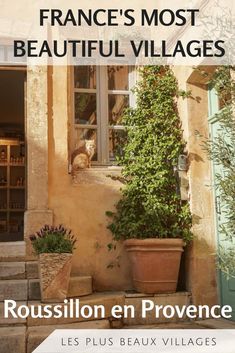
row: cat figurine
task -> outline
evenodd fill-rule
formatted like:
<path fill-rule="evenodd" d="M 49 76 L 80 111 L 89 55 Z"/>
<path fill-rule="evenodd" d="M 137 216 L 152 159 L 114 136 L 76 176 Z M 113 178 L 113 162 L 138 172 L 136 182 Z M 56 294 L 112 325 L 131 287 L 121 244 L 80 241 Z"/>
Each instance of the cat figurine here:
<path fill-rule="evenodd" d="M 73 171 L 75 171 L 81 169 L 90 168 L 91 166 L 91 162 L 93 155 L 94 157 L 95 149 L 95 141 L 93 140 L 84 140 L 84 144 L 80 147 L 76 149 L 75 150 L 72 155 L 72 165 Z"/>

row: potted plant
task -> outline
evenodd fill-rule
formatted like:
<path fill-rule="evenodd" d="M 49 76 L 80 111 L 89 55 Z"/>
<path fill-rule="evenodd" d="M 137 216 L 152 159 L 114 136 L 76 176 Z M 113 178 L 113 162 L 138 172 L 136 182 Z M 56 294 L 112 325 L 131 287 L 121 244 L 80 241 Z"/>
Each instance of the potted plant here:
<path fill-rule="evenodd" d="M 191 226 L 191 217 L 188 204 L 181 201 L 176 173 L 174 167 L 179 156 L 184 151 L 185 145 L 183 140 L 180 119 L 177 111 L 176 98 L 178 92 L 176 80 L 170 68 L 166 66 L 145 66 L 140 73 L 140 80 L 135 88 L 136 98 L 136 108 L 127 110 L 124 115 L 122 123 L 126 128 L 126 140 L 122 153 L 117 159 L 122 168 L 122 177 L 125 181 L 125 185 L 122 190 L 122 196 L 116 206 L 116 212 L 106 212 L 112 220 L 108 227 L 113 234 L 114 241 L 125 240 L 124 244 L 131 260 L 134 285 L 137 291 L 145 293 L 175 292 L 177 284 L 180 262 L 183 246 L 192 239 Z"/>
<path fill-rule="evenodd" d="M 60 302 L 64 300 L 67 295 L 70 276 L 72 259 L 72 253 L 75 248 L 76 239 L 71 233 L 71 232 L 62 226 L 56 227 L 45 225 L 41 230 L 30 236 L 30 239 L 35 252 L 39 257 L 39 271 L 41 294 L 41 300 L 44 302 Z"/>

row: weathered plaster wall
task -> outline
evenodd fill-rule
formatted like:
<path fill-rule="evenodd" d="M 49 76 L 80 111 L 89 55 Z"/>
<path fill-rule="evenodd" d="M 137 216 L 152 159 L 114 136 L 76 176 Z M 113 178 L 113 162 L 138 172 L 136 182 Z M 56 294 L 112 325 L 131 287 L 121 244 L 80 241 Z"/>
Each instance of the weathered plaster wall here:
<path fill-rule="evenodd" d="M 41 177 L 44 185 L 42 192 L 37 192 L 38 197 L 37 202 L 29 199 L 30 213 L 39 212 L 40 222 L 43 214 L 46 215 L 46 210 L 51 208 L 54 218 L 54 224 L 62 223 L 70 227 L 77 236 L 78 242 L 73 261 L 73 272 L 75 273 L 93 276 L 95 289 L 102 290 L 129 289 L 131 285 L 129 264 L 123 247 L 119 246 L 116 252 L 108 252 L 106 245 L 111 241 L 111 235 L 106 228 L 107 222 L 105 211 L 112 210 L 120 194 L 120 183 L 105 176 L 111 172 L 92 170 L 81 173 L 74 181 L 68 173 L 68 150 L 69 118 L 70 110 L 68 76 L 67 68 L 63 67 L 48 68 L 48 92 L 46 96 L 38 86 L 40 72 L 31 72 L 29 79 L 39 88 L 40 97 L 35 97 L 34 106 L 29 106 L 29 112 L 33 119 L 33 112 L 40 105 L 45 108 L 38 113 L 44 122 L 48 115 L 48 202 L 46 206 L 47 198 L 47 127 L 35 124 L 33 140 L 36 152 L 41 145 L 40 158 L 37 162 L 34 156 L 34 149 L 29 150 L 29 158 L 33 157 L 29 168 L 33 168 L 32 162 L 39 166 L 42 160 L 46 163 L 37 174 L 33 173 L 29 182 L 29 194 L 40 182 Z M 190 200 L 193 217 L 193 229 L 195 236 L 194 244 L 187 251 L 186 261 L 187 289 L 192 290 L 194 304 L 214 304 L 217 300 L 215 263 L 213 254 L 215 249 L 215 240 L 213 222 L 211 180 L 210 164 L 200 146 L 200 141 L 195 134 L 195 130 L 199 130 L 204 135 L 208 135 L 207 112 L 207 94 L 205 86 L 198 77 L 193 76 L 191 68 L 178 67 L 174 68 L 181 89 L 191 89 L 194 97 L 179 101 L 179 110 L 190 159 L 189 179 L 190 185 Z M 28 126 L 29 138 L 31 138 L 30 126 Z M 36 218 L 28 213 L 27 217 Z M 107 268 L 110 264 L 114 268 Z M 46 73 L 42 72 L 44 79 Z M 29 225 L 34 222 L 27 221 Z M 44 209 L 42 213 L 39 209 Z"/>
<path fill-rule="evenodd" d="M 190 205 L 193 216 L 193 231 L 195 238 L 192 246 L 187 250 L 186 259 L 186 269 L 188 289 L 192 290 L 192 296 L 194 304 L 206 304 L 211 305 L 217 302 L 217 293 L 216 272 L 215 259 L 214 255 L 216 246 L 214 223 L 213 204 L 213 196 L 211 184 L 211 166 L 206 155 L 201 146 L 202 140 L 194 133 L 198 131 L 204 136 L 208 136 L 209 133 L 207 115 L 208 117 L 208 107 L 207 88 L 200 74 L 195 73 L 190 67 L 175 67 L 174 70 L 178 80 L 180 89 L 188 90 L 192 90 L 192 97 L 184 100 L 181 98 L 178 106 L 184 132 L 184 136 L 187 143 L 187 150 L 189 154 L 189 161 L 190 165 L 188 174 L 190 186 Z"/>
<path fill-rule="evenodd" d="M 74 254 L 73 263 L 73 272 L 82 275 L 93 275 L 95 289 L 100 290 L 110 290 L 127 289 L 131 287 L 129 268 L 129 264 L 121 246 L 120 246 L 117 251 L 109 252 L 106 245 L 111 242 L 111 235 L 106 228 L 107 223 L 106 210 L 112 210 L 119 197 L 119 192 L 121 184 L 106 177 L 107 171 L 86 172 L 74 181 L 68 173 L 68 136 L 69 120 L 68 118 L 69 110 L 67 78 L 67 68 L 59 67 L 54 67 L 50 77 L 50 92 L 49 101 L 52 109 L 49 113 L 49 208 L 53 210 L 55 224 L 62 223 L 70 228 L 78 236 L 77 248 Z M 120 267 L 118 267 L 117 258 L 119 256 Z M 110 265 L 114 265 L 114 268 L 106 268 Z"/>
<path fill-rule="evenodd" d="M 32 253 L 32 248 L 29 240 L 29 236 L 40 228 L 45 224 L 52 224 L 52 213 L 48 208 L 48 90 L 47 81 L 48 72 L 47 67 L 32 66 L 28 66 L 27 71 L 27 113 L 26 132 L 27 154 L 27 210 L 25 213 L 24 239 L 25 237 L 27 260 L 36 258 Z"/>

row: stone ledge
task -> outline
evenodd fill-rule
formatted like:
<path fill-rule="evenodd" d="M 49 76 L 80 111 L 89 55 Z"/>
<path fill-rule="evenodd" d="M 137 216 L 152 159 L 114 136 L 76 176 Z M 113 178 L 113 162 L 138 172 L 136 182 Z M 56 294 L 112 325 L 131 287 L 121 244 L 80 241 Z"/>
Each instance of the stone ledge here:
<path fill-rule="evenodd" d="M 111 317 L 111 310 L 114 305 L 124 305 L 124 292 L 108 292 L 106 293 L 97 293 L 84 297 L 79 298 L 81 307 L 83 305 L 89 305 L 93 307 L 95 305 L 105 305 L 105 317 L 101 319 L 107 319 Z M 98 320 L 92 316 L 89 318 L 85 318 L 81 317 L 77 318 L 76 317 L 70 318 L 45 318 L 32 318 L 30 315 L 27 319 L 27 324 L 29 327 L 34 326 L 53 325 L 66 324 Z M 48 303 L 43 303 L 35 301 L 29 301 L 27 305 L 48 305 Z M 59 303 L 50 303 L 50 305 L 58 305 Z M 64 303 L 60 303 L 62 305 Z"/>
<path fill-rule="evenodd" d="M 115 167 L 110 167 L 112 166 L 108 167 L 94 167 L 87 169 L 82 170 L 75 172 L 73 176 L 72 177 L 72 181 L 74 186 L 82 184 L 105 184 L 105 185 L 109 184 L 116 185 L 120 188 L 122 184 L 117 178 L 121 176 L 121 168 Z"/>
<path fill-rule="evenodd" d="M 195 322 L 191 321 L 182 321 L 178 323 L 167 323 L 147 325 L 140 325 L 126 326 L 122 328 L 125 329 L 162 329 L 166 330 L 171 329 L 196 329 L 196 330 L 200 329 L 205 329 L 207 328 L 197 325 Z"/>
<path fill-rule="evenodd" d="M 155 311 L 151 310 L 146 316 L 148 317 L 144 318 L 142 316 L 142 299 L 148 299 L 154 302 L 154 305 L 164 305 L 162 306 L 171 305 L 177 305 L 181 306 L 186 305 L 187 307 L 190 303 L 190 297 L 189 293 L 185 292 L 178 292 L 171 294 L 155 294 L 154 296 L 150 296 L 146 295 L 147 296 L 127 297 L 125 299 L 125 305 L 133 305 L 135 308 L 135 318 L 124 318 L 124 325 L 128 326 L 141 325 L 154 325 L 162 323 L 186 321 L 187 319 L 185 315 L 181 320 L 176 315 L 171 318 L 165 318 L 161 312 L 159 318 L 155 318 Z"/>
<path fill-rule="evenodd" d="M 140 293 L 132 291 L 129 291 L 125 292 L 125 297 L 128 298 L 139 298 L 156 297 L 167 297 L 184 296 L 189 296 L 189 298 L 191 294 L 190 293 L 185 291 L 172 293 L 168 293 L 152 294 Z"/>
<path fill-rule="evenodd" d="M 26 250 L 26 245 L 24 241 L 20 241 L 18 242 L 4 242 L 0 243 L 0 262 L 23 261 L 25 260 Z"/>
<path fill-rule="evenodd" d="M 125 292 L 125 297 L 128 298 L 143 298 L 150 297 L 154 297 L 154 294 L 150 294 L 140 293 L 132 291 L 127 291 L 129 292 Z"/>
<path fill-rule="evenodd" d="M 24 279 L 25 277 L 25 262 L 0 262 L 0 280 L 11 279 Z"/>
<path fill-rule="evenodd" d="M 16 280 L 18 279 L 14 280 L 1 280 L 0 283 L 0 301 L 2 301 L 6 299 L 13 299 L 17 301 L 24 301 L 28 299 L 28 282 L 26 279 Z"/>
<path fill-rule="evenodd" d="M 25 353 L 26 337 L 26 328 L 24 327 L 1 327 L 0 330 L 0 353 Z"/>
<path fill-rule="evenodd" d="M 229 320 L 223 319 L 206 319 L 204 320 L 199 320 L 195 321 L 195 325 L 196 324 L 202 327 L 210 329 L 235 329 L 235 322 Z"/>

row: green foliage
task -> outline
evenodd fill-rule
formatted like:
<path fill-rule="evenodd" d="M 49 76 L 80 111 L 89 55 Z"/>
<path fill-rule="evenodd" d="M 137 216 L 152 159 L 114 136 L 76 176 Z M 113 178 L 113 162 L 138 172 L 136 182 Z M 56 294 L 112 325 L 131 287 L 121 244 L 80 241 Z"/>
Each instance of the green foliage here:
<path fill-rule="evenodd" d="M 76 242 L 75 237 L 70 233 L 72 232 L 68 230 L 61 225 L 58 227 L 56 227 L 45 225 L 41 230 L 30 236 L 31 241 L 36 254 L 49 253 L 72 253 L 75 248 L 75 244 Z"/>
<path fill-rule="evenodd" d="M 227 279 L 234 278 L 235 278 L 235 249 L 233 248 L 227 248 L 227 249 L 223 246 L 221 246 L 219 250 L 218 257 L 218 267 L 225 275 Z"/>
<path fill-rule="evenodd" d="M 212 79 L 211 83 L 215 88 L 220 99 L 223 108 L 215 115 L 215 119 L 220 122 L 220 129 L 216 141 L 208 140 L 204 141 L 204 146 L 211 160 L 213 160 L 215 164 L 219 165 L 223 171 L 223 173 L 219 173 L 215 175 L 215 185 L 221 198 L 221 203 L 223 206 L 223 212 L 225 216 L 225 222 L 221 227 L 221 229 L 224 234 L 226 239 L 232 240 L 235 236 L 235 127 L 234 110 L 235 88 L 235 84 L 234 80 L 231 76 L 231 71 L 234 71 L 234 67 L 220 66 L 216 70 Z"/>
<path fill-rule="evenodd" d="M 220 196 L 222 208 L 224 223 L 220 225 L 220 230 L 224 237 L 225 243 L 220 246 L 218 257 L 218 267 L 228 276 L 235 276 L 234 265 L 234 256 L 235 254 L 234 245 L 230 247 L 228 241 L 232 244 L 234 243 L 235 231 L 235 121 L 234 117 L 235 89 L 235 82 L 233 77 L 235 69 L 234 67 L 226 66 L 219 66 L 215 71 L 210 83 L 216 90 L 223 108 L 214 117 L 220 124 L 220 129 L 216 141 L 208 140 L 204 141 L 204 147 L 206 150 L 210 159 L 214 161 L 214 163 L 220 166 L 223 172 L 215 174 L 215 186 Z"/>
<path fill-rule="evenodd" d="M 122 176 L 125 180 L 125 186 L 122 191 L 122 197 L 117 204 L 115 213 L 106 212 L 113 220 L 108 226 L 112 233 L 115 240 L 134 238 L 182 238 L 187 242 L 193 237 L 190 231 L 191 223 L 191 217 L 188 206 L 182 203 L 177 192 L 177 180 L 174 170 L 179 154 L 183 153 L 185 145 L 182 139 L 182 132 L 176 104 L 176 95 L 179 93 L 176 80 L 169 67 L 159 66 L 146 66 L 140 70 L 141 79 L 134 90 L 137 98 L 136 108 L 127 110 L 123 118 L 122 122 L 126 129 L 126 142 L 123 148 L 122 154 L 118 159 L 118 163 L 123 166 Z"/>
<path fill-rule="evenodd" d="M 188 98 L 192 98 L 192 91 L 190 90 L 187 91 L 183 90 L 179 90 L 178 92 L 178 96 L 180 96 L 184 99 Z"/>

